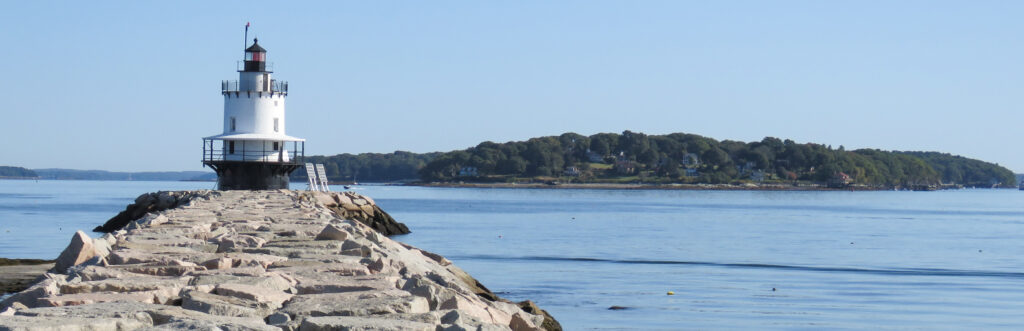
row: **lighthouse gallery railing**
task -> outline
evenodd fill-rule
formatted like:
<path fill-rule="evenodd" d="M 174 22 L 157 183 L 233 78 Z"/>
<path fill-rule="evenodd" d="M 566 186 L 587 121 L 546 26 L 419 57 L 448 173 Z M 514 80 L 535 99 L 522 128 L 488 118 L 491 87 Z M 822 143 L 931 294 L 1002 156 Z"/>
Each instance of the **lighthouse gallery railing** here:
<path fill-rule="evenodd" d="M 288 94 L 288 81 L 280 81 L 272 79 L 269 85 L 269 91 L 265 91 L 255 90 L 250 92 L 270 92 Z M 238 80 L 231 81 L 227 80 L 223 80 L 221 86 L 222 94 L 231 92 L 233 93 L 242 92 L 246 92 L 245 90 L 241 90 L 240 84 Z"/>
<path fill-rule="evenodd" d="M 253 149 L 253 148 L 246 149 L 244 143 L 240 143 L 232 153 L 224 140 L 203 138 L 203 162 L 233 161 L 244 162 L 260 162 L 301 164 L 304 160 L 304 141 L 300 141 L 282 142 L 279 150 L 267 149 L 265 144 L 261 144 L 264 148 Z M 285 147 L 292 146 L 290 150 Z"/>

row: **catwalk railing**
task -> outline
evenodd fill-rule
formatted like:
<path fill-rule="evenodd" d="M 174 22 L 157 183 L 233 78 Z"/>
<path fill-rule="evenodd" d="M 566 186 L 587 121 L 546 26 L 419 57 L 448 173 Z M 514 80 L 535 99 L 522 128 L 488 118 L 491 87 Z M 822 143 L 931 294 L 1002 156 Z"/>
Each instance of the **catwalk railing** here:
<path fill-rule="evenodd" d="M 287 94 L 288 90 L 288 81 L 280 81 L 272 79 L 268 85 L 269 86 L 258 86 L 243 90 L 238 80 L 231 81 L 223 79 L 221 88 L 223 93 L 253 92 L 270 92 Z"/>
<path fill-rule="evenodd" d="M 231 141 L 215 139 L 209 139 L 203 138 L 203 156 L 202 161 L 205 163 L 227 161 L 280 163 L 301 164 L 304 160 L 304 141 L 279 142 L 278 149 L 268 148 L 266 143 L 260 145 L 264 148 L 258 148 L 246 147 L 243 141 L 238 141 L 232 149 Z M 290 145 L 291 149 L 287 149 Z"/>

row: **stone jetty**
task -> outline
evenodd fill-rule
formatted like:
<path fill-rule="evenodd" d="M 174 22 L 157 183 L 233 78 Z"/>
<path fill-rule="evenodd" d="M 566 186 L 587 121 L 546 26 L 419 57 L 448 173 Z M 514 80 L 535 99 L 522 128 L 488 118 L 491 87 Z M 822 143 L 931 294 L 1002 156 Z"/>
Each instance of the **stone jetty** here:
<path fill-rule="evenodd" d="M 143 194 L 120 215 L 103 226 L 107 234 L 96 239 L 79 230 L 53 267 L 31 287 L 0 301 L 0 330 L 146 330 L 169 329 L 248 330 L 561 330 L 557 322 L 531 302 L 514 303 L 500 298 L 444 257 L 392 240 L 383 234 L 409 230 L 382 211 L 371 198 L 352 193 L 331 193 L 281 190 L 277 191 L 186 191 Z"/>

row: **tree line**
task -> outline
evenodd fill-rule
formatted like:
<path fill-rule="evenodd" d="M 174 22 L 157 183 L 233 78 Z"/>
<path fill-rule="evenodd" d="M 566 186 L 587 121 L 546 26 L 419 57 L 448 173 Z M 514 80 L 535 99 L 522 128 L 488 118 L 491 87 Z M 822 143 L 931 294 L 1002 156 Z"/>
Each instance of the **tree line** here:
<path fill-rule="evenodd" d="M 0 177 L 8 177 L 27 178 L 31 178 L 38 177 L 38 174 L 34 171 L 26 168 L 9 166 L 0 166 Z"/>
<path fill-rule="evenodd" d="M 907 187 L 949 184 L 983 187 L 997 186 L 1016 187 L 1014 173 L 996 164 L 938 152 L 898 152 L 869 149 L 848 150 L 815 143 L 798 143 L 769 136 L 757 142 L 723 141 L 687 133 L 654 135 L 625 131 L 620 134 L 600 133 L 588 136 L 571 133 L 503 143 L 485 142 L 464 150 L 420 154 L 408 152 L 348 154 L 306 157 L 306 162 L 323 163 L 329 180 L 336 182 L 362 181 L 367 182 L 420 181 L 506 182 L 535 180 L 585 182 L 709 183 L 762 182 L 808 182 L 825 183 L 839 178 L 853 184 L 875 187 Z M 305 171 L 295 171 L 293 180 L 305 180 Z"/>
<path fill-rule="evenodd" d="M 1015 187 L 1019 181 L 1011 171 L 997 164 L 975 160 L 956 155 L 936 152 L 900 152 L 898 153 L 914 156 L 922 159 L 941 175 L 944 182 L 959 183 L 968 186 L 981 186 L 992 185 L 998 182 L 1003 187 Z"/>
<path fill-rule="evenodd" d="M 625 130 L 622 134 L 602 133 L 587 136 L 571 133 L 506 143 L 485 142 L 467 149 L 440 154 L 419 171 L 420 179 L 427 181 L 506 181 L 518 178 L 559 178 L 585 182 L 616 181 L 626 180 L 633 181 L 687 183 L 726 183 L 745 180 L 766 181 L 803 181 L 826 182 L 842 176 L 852 183 L 878 187 L 902 187 L 945 184 L 958 184 L 972 186 L 1017 186 L 1011 170 L 991 163 L 935 152 L 892 152 L 873 149 L 848 150 L 812 143 L 800 144 L 788 139 L 768 137 L 756 142 L 721 141 L 693 134 L 677 133 L 655 136 Z"/>

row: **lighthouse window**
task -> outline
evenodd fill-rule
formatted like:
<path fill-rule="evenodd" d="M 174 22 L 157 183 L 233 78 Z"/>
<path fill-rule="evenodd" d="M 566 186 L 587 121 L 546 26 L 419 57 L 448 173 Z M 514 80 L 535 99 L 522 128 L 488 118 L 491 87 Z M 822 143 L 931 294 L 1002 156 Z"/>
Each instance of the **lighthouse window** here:
<path fill-rule="evenodd" d="M 229 154 L 234 154 L 235 147 L 235 143 L 234 141 L 230 141 L 228 142 L 229 148 Z"/>
<path fill-rule="evenodd" d="M 274 132 L 279 132 L 279 118 L 274 118 L 274 122 L 273 126 Z M 276 148 L 275 149 L 276 151 Z"/>
<path fill-rule="evenodd" d="M 246 61 L 264 61 L 265 59 L 265 53 L 259 52 L 247 52 L 246 55 Z"/>
<path fill-rule="evenodd" d="M 236 131 L 236 119 L 235 117 L 231 117 L 230 120 L 230 129 L 232 132 Z"/>

